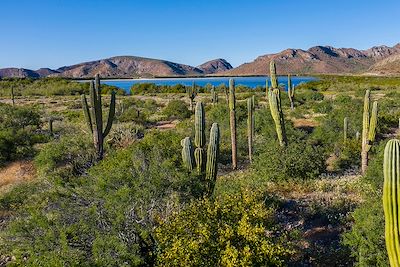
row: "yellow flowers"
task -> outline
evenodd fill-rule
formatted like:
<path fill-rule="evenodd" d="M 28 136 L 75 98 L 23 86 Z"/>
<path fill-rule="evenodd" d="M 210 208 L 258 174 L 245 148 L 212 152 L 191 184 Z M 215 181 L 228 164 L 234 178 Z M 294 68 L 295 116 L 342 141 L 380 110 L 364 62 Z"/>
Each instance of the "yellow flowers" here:
<path fill-rule="evenodd" d="M 284 248 L 280 237 L 266 234 L 267 230 L 273 230 L 273 209 L 267 207 L 253 194 L 246 191 L 239 195 L 233 195 L 213 200 L 206 199 L 192 202 L 181 212 L 160 226 L 156 231 L 156 236 L 160 249 L 158 257 L 158 265 L 163 266 L 251 266 L 255 265 L 282 266 L 284 260 L 290 253 L 289 249 Z"/>

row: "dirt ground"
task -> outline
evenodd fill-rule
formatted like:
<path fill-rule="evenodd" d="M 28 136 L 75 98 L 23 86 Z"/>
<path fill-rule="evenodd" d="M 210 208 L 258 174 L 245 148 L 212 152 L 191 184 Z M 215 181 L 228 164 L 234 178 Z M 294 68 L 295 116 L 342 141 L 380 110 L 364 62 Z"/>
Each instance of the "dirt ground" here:
<path fill-rule="evenodd" d="M 0 168 L 0 194 L 5 192 L 10 189 L 13 185 L 18 184 L 22 182 L 32 180 L 35 176 L 35 169 L 33 165 L 32 161 L 26 160 L 21 161 L 17 161 L 10 163 L 4 167 Z"/>

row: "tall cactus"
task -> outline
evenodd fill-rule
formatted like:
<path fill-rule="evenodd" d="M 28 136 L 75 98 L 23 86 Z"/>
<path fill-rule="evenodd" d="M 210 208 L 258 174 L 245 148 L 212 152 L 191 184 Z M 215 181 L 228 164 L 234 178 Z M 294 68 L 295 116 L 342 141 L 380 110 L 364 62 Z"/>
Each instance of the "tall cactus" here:
<path fill-rule="evenodd" d="M 15 106 L 15 102 L 14 89 L 15 88 L 11 87 L 11 94 L 12 106 Z"/>
<path fill-rule="evenodd" d="M 361 168 L 362 174 L 365 174 L 368 166 L 368 153 L 372 145 L 375 140 L 377 120 L 378 109 L 376 100 L 373 104 L 372 110 L 370 113 L 370 90 L 367 90 L 365 94 L 364 101 L 363 121 L 362 140 L 361 163 Z"/>
<path fill-rule="evenodd" d="M 86 97 L 83 93 L 82 98 L 82 105 L 87 123 L 89 129 L 93 136 L 93 140 L 97 155 L 98 160 L 102 160 L 104 153 L 104 140 L 106 136 L 107 136 L 111 129 L 115 114 L 115 106 L 116 98 L 114 90 L 111 93 L 111 100 L 109 108 L 109 113 L 106 126 L 103 131 L 103 125 L 101 91 L 100 80 L 99 75 L 96 75 L 95 82 L 91 81 L 90 84 L 90 97 L 91 107 L 89 108 Z"/>
<path fill-rule="evenodd" d="M 216 86 L 212 86 L 211 89 L 212 104 L 214 105 L 218 103 L 218 92 L 216 92 L 215 87 Z"/>
<path fill-rule="evenodd" d="M 210 136 L 209 143 L 207 151 L 207 155 L 206 174 L 205 178 L 206 182 L 206 193 L 209 197 L 212 194 L 214 189 L 217 175 L 218 168 L 217 163 L 218 165 L 219 149 L 219 140 L 220 138 L 219 127 L 217 123 L 213 123 L 213 124 L 210 131 Z"/>
<path fill-rule="evenodd" d="M 196 147 L 194 155 L 195 157 L 196 165 L 198 173 L 202 173 L 204 172 L 205 164 L 204 159 L 205 155 L 204 151 L 205 139 L 206 139 L 205 134 L 205 115 L 203 103 L 199 101 L 196 105 L 195 114 L 195 145 Z"/>
<path fill-rule="evenodd" d="M 248 144 L 248 149 L 249 161 L 252 162 L 253 147 L 254 129 L 254 97 L 247 99 L 247 109 L 248 113 L 247 122 L 247 126 Z"/>
<path fill-rule="evenodd" d="M 400 140 L 394 139 L 389 141 L 386 145 L 384 153 L 383 171 L 384 175 L 383 198 L 383 204 L 385 220 L 385 237 L 386 247 L 388 254 L 390 266 L 395 267 L 400 267 L 400 216 L 399 212 L 400 200 Z"/>
<path fill-rule="evenodd" d="M 193 154 L 193 150 L 192 143 L 190 137 L 186 137 L 181 141 L 182 149 L 182 157 L 183 163 L 188 172 L 190 172 L 192 171 L 194 167 Z"/>
<path fill-rule="evenodd" d="M 229 99 L 230 119 L 231 143 L 232 153 L 232 169 L 236 170 L 237 166 L 237 139 L 236 118 L 236 108 L 235 87 L 235 83 L 233 78 L 229 79 Z"/>
<path fill-rule="evenodd" d="M 284 116 L 282 111 L 280 93 L 280 89 L 276 86 L 278 86 L 276 75 L 276 69 L 275 65 L 273 61 L 271 61 L 270 68 L 271 78 L 271 82 L 272 88 L 268 89 L 268 98 L 271 114 L 275 123 L 278 139 L 281 146 L 286 146 L 287 144 L 286 132 L 285 129 Z"/>
<path fill-rule="evenodd" d="M 187 86 L 186 91 L 189 99 L 190 109 L 193 113 L 194 105 L 194 100 L 197 94 L 196 87 L 196 85 L 194 81 L 193 80 L 192 87 L 188 87 Z"/>
<path fill-rule="evenodd" d="M 348 131 L 348 119 L 346 116 L 344 119 L 343 132 L 344 143 L 345 142 L 347 141 Z"/>
<path fill-rule="evenodd" d="M 293 111 L 294 108 L 294 103 L 295 89 L 294 85 L 293 85 L 291 80 L 291 76 L 289 73 L 288 78 L 288 91 L 287 91 L 290 103 L 290 106 Z"/>
<path fill-rule="evenodd" d="M 274 61 L 272 60 L 271 59 L 270 66 L 270 75 L 271 83 L 271 87 L 275 89 L 276 88 L 278 88 L 278 82 L 276 74 L 276 66 Z"/>

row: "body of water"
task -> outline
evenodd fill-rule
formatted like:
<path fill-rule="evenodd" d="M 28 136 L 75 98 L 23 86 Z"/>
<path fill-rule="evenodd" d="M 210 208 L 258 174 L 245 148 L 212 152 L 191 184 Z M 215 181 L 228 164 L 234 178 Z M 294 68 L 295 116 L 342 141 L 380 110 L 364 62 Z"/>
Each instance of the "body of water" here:
<path fill-rule="evenodd" d="M 153 83 L 157 85 L 172 85 L 181 84 L 187 86 L 191 86 L 193 82 L 200 86 L 205 86 L 206 84 L 210 84 L 216 86 L 223 84 L 228 85 L 230 78 L 235 78 L 235 85 L 243 85 L 249 87 L 254 88 L 258 86 L 265 86 L 265 82 L 268 77 L 264 76 L 262 77 L 217 77 L 195 78 L 166 78 L 144 79 L 113 80 L 102 80 L 102 83 L 119 87 L 123 89 L 129 93 L 132 85 L 140 83 Z M 296 77 L 292 77 L 292 82 L 295 86 L 302 83 L 317 79 L 313 77 Z M 282 84 L 287 85 L 287 77 L 285 76 L 278 77 L 278 82 Z"/>

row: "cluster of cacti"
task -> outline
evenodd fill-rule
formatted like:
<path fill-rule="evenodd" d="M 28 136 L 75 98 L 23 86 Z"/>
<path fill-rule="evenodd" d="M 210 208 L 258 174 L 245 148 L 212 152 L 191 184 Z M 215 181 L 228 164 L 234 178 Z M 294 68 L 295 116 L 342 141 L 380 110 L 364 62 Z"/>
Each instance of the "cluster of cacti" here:
<path fill-rule="evenodd" d="M 348 131 L 348 119 L 346 116 L 344 119 L 343 132 L 344 143 L 345 142 L 347 141 Z"/>
<path fill-rule="evenodd" d="M 195 145 L 196 147 L 193 154 L 193 149 L 190 137 L 186 137 L 181 141 L 182 149 L 182 158 L 183 164 L 189 173 L 194 169 L 194 165 L 196 165 L 197 174 L 203 177 L 205 184 L 205 194 L 209 196 L 213 191 L 216 179 L 218 167 L 217 168 L 219 149 L 219 127 L 217 123 L 213 123 L 210 132 L 210 137 L 207 152 L 207 157 L 205 163 L 205 154 L 204 150 L 205 142 L 205 118 L 204 107 L 201 101 L 196 104 L 195 117 Z"/>
<path fill-rule="evenodd" d="M 215 87 L 216 86 L 212 86 L 211 89 L 211 94 L 213 106 L 214 105 L 218 103 L 218 92 L 216 92 Z"/>
<path fill-rule="evenodd" d="M 249 161 L 252 162 L 253 149 L 254 133 L 254 119 L 255 103 L 255 99 L 253 95 L 252 97 L 247 99 L 247 108 L 248 112 L 247 123 L 248 147 Z"/>
<path fill-rule="evenodd" d="M 12 106 L 15 106 L 15 102 L 14 89 L 15 88 L 11 87 L 11 94 Z"/>
<path fill-rule="evenodd" d="M 282 111 L 280 94 L 280 90 L 278 87 L 278 83 L 276 75 L 276 67 L 274 61 L 270 61 L 270 70 L 271 88 L 268 89 L 268 98 L 271 114 L 275 123 L 278 139 L 281 146 L 286 146 L 287 142 L 286 134 L 285 129 L 284 116 Z M 268 82 L 266 87 L 268 88 Z"/>
<path fill-rule="evenodd" d="M 229 82 L 229 100 L 230 120 L 231 144 L 232 156 L 232 169 L 236 170 L 237 166 L 237 139 L 236 118 L 236 107 L 235 88 L 235 84 L 234 79 L 230 79 Z"/>
<path fill-rule="evenodd" d="M 290 104 L 291 109 L 294 109 L 294 102 L 295 92 L 295 88 L 293 84 L 292 85 L 291 76 L 289 73 L 288 78 L 288 86 L 287 91 L 290 103 Z"/>
<path fill-rule="evenodd" d="M 365 94 L 364 102 L 363 121 L 362 140 L 361 163 L 361 170 L 364 175 L 368 166 L 368 153 L 372 145 L 375 140 L 377 121 L 377 115 L 378 111 L 377 106 L 377 102 L 374 100 L 373 105 L 371 112 L 370 109 L 370 90 L 367 90 Z"/>
<path fill-rule="evenodd" d="M 90 81 L 90 99 L 91 107 L 89 107 L 86 97 L 83 93 L 82 98 L 82 105 L 89 130 L 93 136 L 93 140 L 97 155 L 98 160 L 101 160 L 103 158 L 104 150 L 104 140 L 110 131 L 112 126 L 115 114 L 115 107 L 116 99 L 114 90 L 111 93 L 111 100 L 109 108 L 109 113 L 106 126 L 103 131 L 103 115 L 101 95 L 101 91 L 100 80 L 99 75 L 95 75 L 95 81 Z"/>
<path fill-rule="evenodd" d="M 386 247 L 388 254 L 390 266 L 395 267 L 400 267 L 400 215 L 399 211 L 400 201 L 400 141 L 395 139 L 389 141 L 386 145 L 384 153 L 383 174 L 384 172 L 383 200 L 383 204 L 385 220 L 385 237 Z"/>
<path fill-rule="evenodd" d="M 193 81 L 192 87 L 188 87 L 186 88 L 186 92 L 188 96 L 189 100 L 190 109 L 193 113 L 194 105 L 194 100 L 197 94 L 195 81 L 194 83 Z"/>

